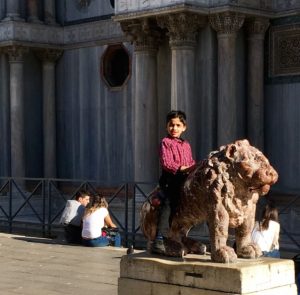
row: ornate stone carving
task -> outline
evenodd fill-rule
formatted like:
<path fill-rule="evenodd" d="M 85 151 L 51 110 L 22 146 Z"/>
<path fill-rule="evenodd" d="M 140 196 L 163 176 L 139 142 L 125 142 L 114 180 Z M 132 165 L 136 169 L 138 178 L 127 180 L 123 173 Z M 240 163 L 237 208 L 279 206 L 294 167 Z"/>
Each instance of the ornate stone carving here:
<path fill-rule="evenodd" d="M 54 63 L 55 62 L 62 56 L 63 52 L 63 50 L 57 49 L 51 49 L 47 48 L 49 49 L 41 49 L 35 50 L 35 52 L 39 59 L 43 61 L 52 62 Z"/>
<path fill-rule="evenodd" d="M 185 253 L 203 254 L 205 247 L 199 242 L 187 237 L 189 230 L 193 227 L 203 222 L 207 222 L 210 234 L 211 254 L 212 261 L 224 263 L 237 261 L 237 256 L 241 258 L 256 258 L 261 255 L 261 251 L 257 245 L 251 242 L 251 233 L 255 220 L 256 204 L 260 196 L 266 195 L 278 178 L 278 174 L 261 151 L 250 145 L 247 140 L 239 140 L 230 144 L 221 147 L 216 151 L 211 152 L 208 158 L 191 168 L 182 189 L 176 210 L 172 218 L 168 236 L 163 238 L 163 247 L 159 249 L 151 248 L 152 252 L 169 256 L 181 256 Z M 159 202 L 154 202 L 154 197 L 159 198 L 159 193 L 153 192 L 141 208 L 141 228 L 148 241 L 155 241 L 159 212 Z M 235 228 L 236 254 L 233 248 L 227 246 L 228 228 Z"/>
<path fill-rule="evenodd" d="M 209 16 L 209 21 L 213 29 L 219 33 L 220 34 L 229 34 L 237 32 L 242 26 L 244 22 L 244 15 L 240 14 L 241 13 L 229 12 L 230 11 L 222 13 L 216 14 L 214 14 Z"/>
<path fill-rule="evenodd" d="M 10 46 L 3 48 L 3 52 L 7 54 L 8 54 L 9 58 L 9 62 L 23 62 L 23 57 L 26 52 L 28 52 L 28 48 L 20 46 L 18 46 L 12 45 L 14 46 Z"/>
<path fill-rule="evenodd" d="M 106 44 L 107 40 L 118 39 L 116 40 L 124 39 L 124 36 L 119 24 L 110 20 L 102 20 L 100 21 L 70 26 L 63 27 L 29 23 L 23 22 L 0 22 L 0 42 L 7 41 L 29 42 L 32 44 L 48 44 L 57 46 L 62 45 L 77 47 L 84 47 L 88 43 L 93 42 L 93 44 L 96 42 Z"/>
<path fill-rule="evenodd" d="M 92 0 L 73 0 L 76 2 L 77 6 L 77 7 L 81 9 L 81 8 L 85 8 L 89 6 L 91 1 Z"/>
<path fill-rule="evenodd" d="M 159 26 L 163 28 L 167 28 L 170 39 L 170 43 L 171 47 L 176 46 L 181 46 L 186 45 L 193 46 L 196 44 L 196 40 L 197 34 L 199 29 L 204 26 L 205 22 L 205 18 L 197 14 L 185 13 L 179 13 L 175 14 L 170 14 L 165 16 L 157 17 L 157 21 Z"/>
<path fill-rule="evenodd" d="M 127 21 L 121 23 L 121 27 L 125 34 L 129 37 L 130 41 L 134 43 L 135 47 L 135 51 L 151 50 L 155 51 L 158 49 L 158 45 L 161 38 L 161 31 L 154 21 L 150 19 L 139 19 L 141 20 Z"/>
<path fill-rule="evenodd" d="M 258 35 L 263 38 L 264 38 L 265 33 L 269 26 L 269 20 L 265 18 L 255 18 L 251 19 L 247 19 L 245 22 L 246 29 L 249 36 Z"/>
<path fill-rule="evenodd" d="M 300 25 L 291 25 L 293 26 L 272 27 L 270 34 L 270 72 L 271 76 L 292 75 L 300 75 Z"/>

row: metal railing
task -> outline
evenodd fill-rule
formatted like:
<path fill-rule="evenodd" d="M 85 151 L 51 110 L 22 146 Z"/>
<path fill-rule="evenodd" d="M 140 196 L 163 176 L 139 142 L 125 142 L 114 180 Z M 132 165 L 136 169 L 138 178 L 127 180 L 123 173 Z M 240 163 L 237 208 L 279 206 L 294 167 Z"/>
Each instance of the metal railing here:
<path fill-rule="evenodd" d="M 86 180 L 62 179 L 13 178 L 8 178 L 0 177 L 0 228 L 6 229 L 9 232 L 13 232 L 15 229 L 25 225 L 33 227 L 44 236 L 53 236 L 60 226 L 59 221 L 67 200 L 73 199 L 78 191 L 83 189 L 95 193 L 100 193 L 105 196 L 109 204 L 110 215 L 119 228 L 123 236 L 125 245 L 129 243 L 135 244 L 136 237 L 139 233 L 139 216 L 137 215 L 140 206 L 157 184 L 153 183 L 104 183 Z"/>
<path fill-rule="evenodd" d="M 105 196 L 109 204 L 109 209 L 111 216 L 121 231 L 125 245 L 131 244 L 135 245 L 138 238 L 138 242 L 146 242 L 140 230 L 139 223 L 139 215 L 140 207 L 145 200 L 156 186 L 156 183 L 136 182 L 114 183 L 101 182 L 85 180 L 63 179 L 16 178 L 0 177 L 0 232 L 2 226 L 7 232 L 12 232 L 17 228 L 23 226 L 34 227 L 36 231 L 45 236 L 53 236 L 62 227 L 59 223 L 60 216 L 64 209 L 67 199 L 73 199 L 78 191 L 82 189 L 90 191 L 92 193 L 100 193 Z M 287 224 L 281 224 L 281 233 L 288 245 L 285 249 L 293 248 L 293 251 L 300 251 L 300 245 L 299 234 L 290 232 L 288 227 L 288 221 Z M 295 195 L 290 202 L 285 203 L 278 212 L 286 217 L 287 210 L 292 210 L 295 205 L 300 199 L 300 195 Z"/>

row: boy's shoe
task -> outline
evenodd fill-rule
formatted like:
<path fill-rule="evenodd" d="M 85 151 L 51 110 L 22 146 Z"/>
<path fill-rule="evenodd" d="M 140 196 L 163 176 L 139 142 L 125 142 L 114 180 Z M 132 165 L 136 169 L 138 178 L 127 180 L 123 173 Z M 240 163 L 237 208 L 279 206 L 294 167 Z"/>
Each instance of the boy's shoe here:
<path fill-rule="evenodd" d="M 163 238 L 156 238 L 153 243 L 152 246 L 152 253 L 161 254 L 165 254 L 166 252 L 166 251 Z"/>

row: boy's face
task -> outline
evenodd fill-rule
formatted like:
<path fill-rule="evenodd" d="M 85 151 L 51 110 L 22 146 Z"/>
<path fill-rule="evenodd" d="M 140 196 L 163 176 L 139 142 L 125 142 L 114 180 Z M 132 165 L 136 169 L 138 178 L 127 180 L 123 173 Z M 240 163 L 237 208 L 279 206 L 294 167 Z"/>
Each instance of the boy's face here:
<path fill-rule="evenodd" d="M 174 138 L 180 138 L 181 134 L 186 130 L 186 125 L 181 122 L 179 118 L 174 118 L 170 120 L 167 125 L 167 131 L 170 136 Z"/>
<path fill-rule="evenodd" d="M 90 196 L 86 195 L 85 196 L 79 197 L 78 201 L 85 207 L 86 207 L 90 200 Z"/>

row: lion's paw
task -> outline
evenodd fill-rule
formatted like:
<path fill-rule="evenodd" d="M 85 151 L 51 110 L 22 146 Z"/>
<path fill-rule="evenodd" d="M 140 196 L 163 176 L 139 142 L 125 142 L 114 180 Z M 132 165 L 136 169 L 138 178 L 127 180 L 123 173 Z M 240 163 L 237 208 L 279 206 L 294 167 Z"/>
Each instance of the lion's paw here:
<path fill-rule="evenodd" d="M 184 237 L 182 240 L 182 242 L 185 248 L 187 253 L 190 254 L 198 254 L 202 255 L 206 253 L 207 248 L 206 245 L 200 242 L 188 237 Z"/>
<path fill-rule="evenodd" d="M 262 256 L 262 254 L 261 250 L 257 244 L 251 243 L 246 246 L 242 247 L 237 253 L 239 258 L 245 258 L 250 259 L 257 258 L 261 256 Z"/>
<path fill-rule="evenodd" d="M 151 251 L 153 254 L 157 254 L 165 256 L 176 257 L 182 257 L 186 254 L 183 247 L 182 247 L 181 243 L 178 242 L 164 237 L 163 240 L 156 240 L 153 242 Z"/>
<path fill-rule="evenodd" d="M 226 246 L 224 246 L 217 250 L 212 253 L 211 256 L 212 261 L 216 262 L 225 263 L 233 263 L 237 261 L 237 256 L 233 248 Z"/>

